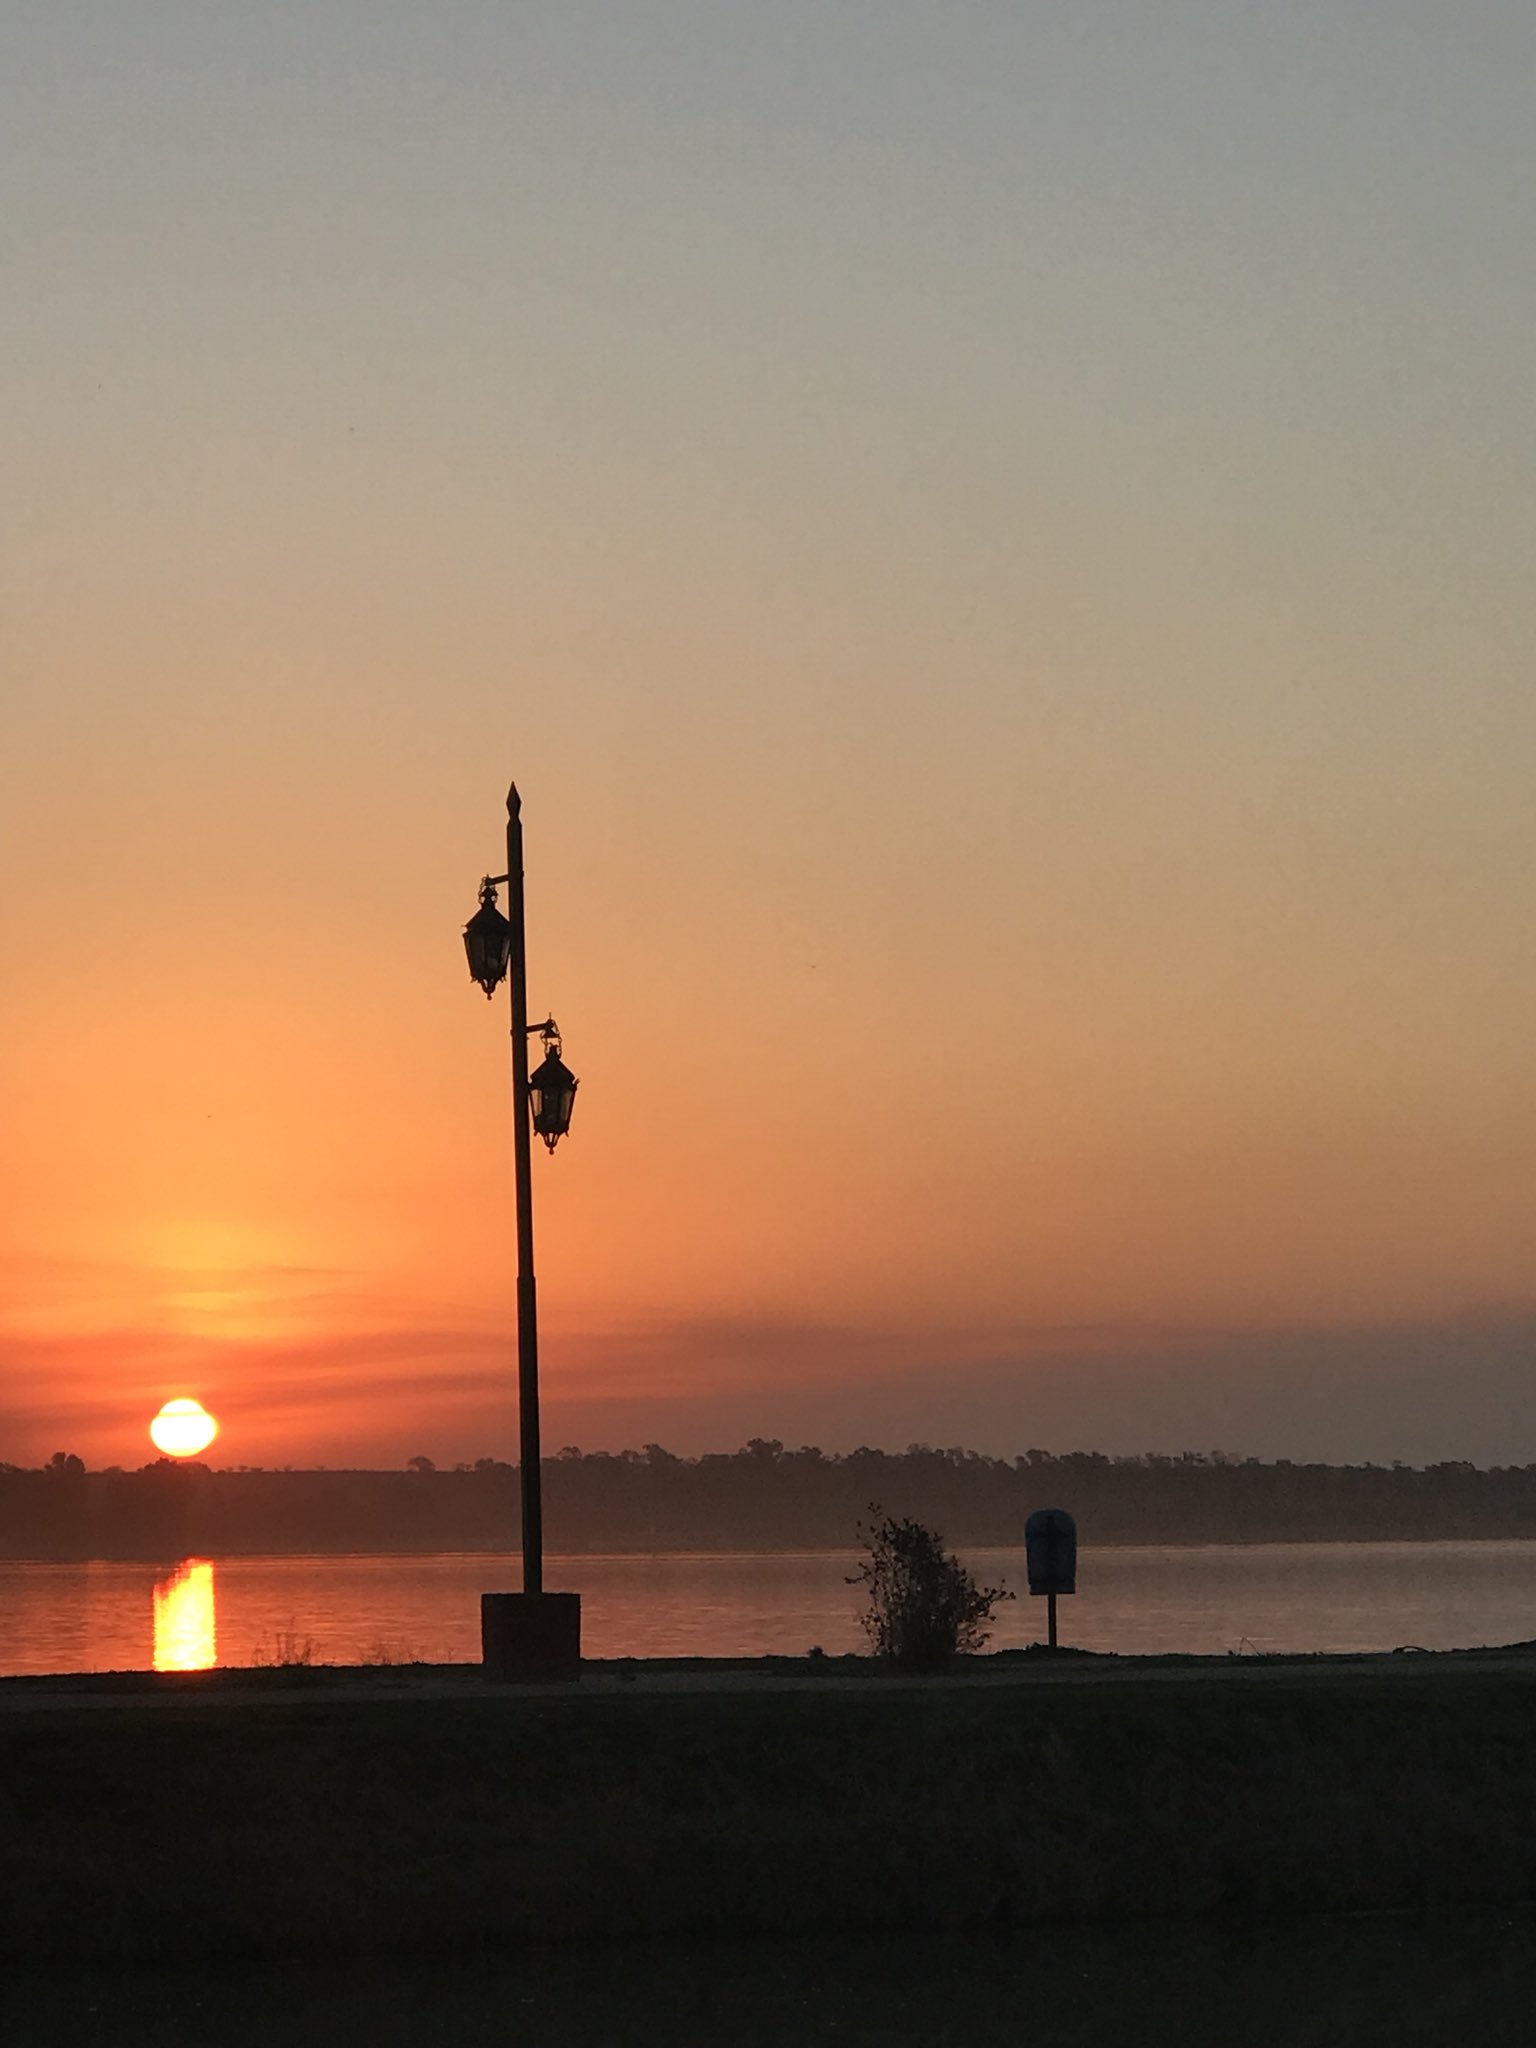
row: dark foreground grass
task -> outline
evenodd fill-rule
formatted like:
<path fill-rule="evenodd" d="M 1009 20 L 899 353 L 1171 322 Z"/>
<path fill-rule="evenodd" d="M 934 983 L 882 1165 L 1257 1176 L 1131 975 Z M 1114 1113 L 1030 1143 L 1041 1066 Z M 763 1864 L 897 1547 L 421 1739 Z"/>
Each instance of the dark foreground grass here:
<path fill-rule="evenodd" d="M 1536 1897 L 1536 1674 L 1466 1670 L 1439 1675 L 1266 1677 L 1238 1685 L 1190 1677 L 924 1689 L 333 1700 L 235 1706 L 210 1695 L 147 1710 L 134 1702 L 8 1715 L 0 1723 L 0 1954 L 13 1961 L 489 1951 L 554 1940 L 672 1934 L 993 1927 L 1227 1912 L 1297 1913 L 1504 1903 Z"/>
<path fill-rule="evenodd" d="M 992 2044 L 1084 2048 L 1439 2048 L 1465 2041 L 1479 2048 L 1530 2048 L 1536 1993 L 1536 1916 L 1527 1908 L 1427 1915 L 1131 1923 L 1064 1928 L 665 1941 L 535 1949 L 521 1954 L 272 1964 L 228 1960 L 137 1968 L 77 1965 L 6 1973 L 0 2029 L 9 2048 L 336 2048 L 339 2041 L 393 2048 L 787 2048 L 992 2048 Z"/>

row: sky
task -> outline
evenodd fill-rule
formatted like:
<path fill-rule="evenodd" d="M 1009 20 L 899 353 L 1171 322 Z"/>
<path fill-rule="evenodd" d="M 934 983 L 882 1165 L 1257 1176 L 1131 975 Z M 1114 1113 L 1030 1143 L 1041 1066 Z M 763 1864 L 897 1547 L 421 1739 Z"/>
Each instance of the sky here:
<path fill-rule="evenodd" d="M 556 1015 L 581 1086 L 570 1138 L 534 1162 L 546 1446 L 728 1448 L 742 1442 L 1183 1450 L 1350 1460 L 1536 1461 L 1534 642 L 1536 638 L 1536 19 L 1525 0 L 1300 0 L 1282 9 L 1189 0 L 778 0 L 433 0 L 13 0 L 0 23 L 0 232 L 8 301 L 0 363 L 0 1460 L 141 1464 L 159 1403 L 192 1394 L 221 1417 L 220 1463 L 374 1466 L 515 1452 L 508 1017 L 469 984 L 458 933 L 502 855 L 507 784 L 523 792 L 531 1004 Z"/>

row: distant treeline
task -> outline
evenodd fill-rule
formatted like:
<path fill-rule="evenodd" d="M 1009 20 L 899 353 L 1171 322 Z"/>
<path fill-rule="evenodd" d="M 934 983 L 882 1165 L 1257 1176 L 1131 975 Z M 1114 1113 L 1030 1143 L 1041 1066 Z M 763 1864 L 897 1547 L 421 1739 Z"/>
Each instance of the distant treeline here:
<path fill-rule="evenodd" d="M 548 1551 L 848 1549 L 873 1505 L 927 1522 L 959 1547 L 1019 1543 L 1026 1514 L 1043 1505 L 1071 1510 L 1085 1544 L 1171 1544 L 1536 1537 L 1536 1466 L 1480 1469 L 1466 1463 L 1337 1467 L 1194 1453 L 1124 1457 L 1031 1450 L 1011 1460 L 918 1445 L 898 1454 L 864 1448 L 840 1456 L 755 1438 L 737 1452 L 683 1459 L 655 1445 L 615 1454 L 567 1450 L 543 1463 L 545 1531 Z M 212 1469 L 200 1463 L 162 1460 L 136 1470 L 88 1471 L 80 1458 L 60 1451 L 39 1471 L 0 1463 L 0 1556 L 15 1558 L 173 1558 L 194 1554 L 515 1549 L 520 1522 L 517 1469 L 489 1459 L 443 1471 L 421 1456 L 400 1471 Z"/>

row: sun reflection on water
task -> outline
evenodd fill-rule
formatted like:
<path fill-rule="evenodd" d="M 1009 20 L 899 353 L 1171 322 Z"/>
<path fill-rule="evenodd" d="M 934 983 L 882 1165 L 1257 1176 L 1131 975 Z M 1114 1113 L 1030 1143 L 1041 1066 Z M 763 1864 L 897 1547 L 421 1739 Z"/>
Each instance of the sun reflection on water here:
<path fill-rule="evenodd" d="M 155 1582 L 153 1590 L 155 1671 L 189 1671 L 213 1668 L 217 1661 L 215 1619 L 214 1565 L 209 1561 L 189 1559 L 178 1565 L 172 1574 Z"/>

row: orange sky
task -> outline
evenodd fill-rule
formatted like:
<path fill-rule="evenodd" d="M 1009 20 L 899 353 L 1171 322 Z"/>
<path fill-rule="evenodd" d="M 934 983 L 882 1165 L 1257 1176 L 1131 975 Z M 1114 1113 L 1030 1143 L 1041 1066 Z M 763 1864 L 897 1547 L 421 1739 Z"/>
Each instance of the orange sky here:
<path fill-rule="evenodd" d="M 452 0 L 446 14 L 328 0 L 302 25 L 149 4 L 143 36 L 108 11 L 23 32 L 0 102 L 22 164 L 16 334 L 0 395 L 21 422 L 3 567 L 0 1458 L 140 1463 L 161 1401 L 194 1393 L 221 1415 L 228 1463 L 381 1463 L 510 1454 L 512 1269 L 505 1015 L 468 984 L 457 934 L 500 855 L 506 781 L 524 790 L 533 1004 L 558 1016 L 582 1090 L 570 1141 L 535 1162 L 550 1446 L 781 1438 L 1531 1459 L 1533 876 L 1533 479 L 1530 27 L 1499 8 L 1409 34 L 1390 9 L 1188 24 L 1008 12 L 955 39 L 922 7 L 753 21 L 647 0 L 633 21 L 580 5 L 536 24 Z"/>

